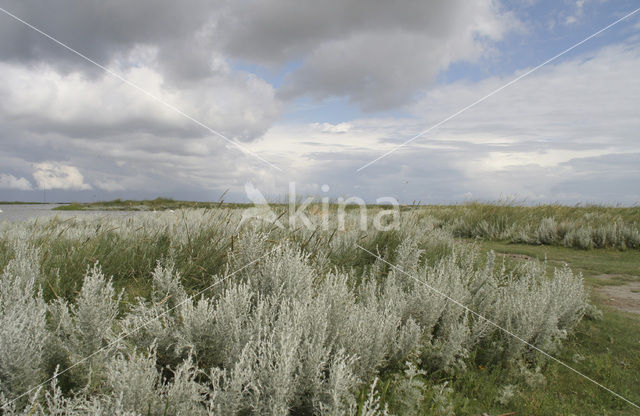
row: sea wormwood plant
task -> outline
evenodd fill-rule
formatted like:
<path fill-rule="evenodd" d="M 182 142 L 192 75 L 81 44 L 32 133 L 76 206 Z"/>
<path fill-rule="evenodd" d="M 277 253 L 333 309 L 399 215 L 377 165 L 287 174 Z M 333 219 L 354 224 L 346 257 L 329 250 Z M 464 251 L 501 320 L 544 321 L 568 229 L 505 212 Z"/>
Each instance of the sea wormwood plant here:
<path fill-rule="evenodd" d="M 378 378 L 390 373 L 402 375 L 407 363 L 420 363 L 420 375 L 444 374 L 453 376 L 466 370 L 470 356 L 488 363 L 528 363 L 532 350 L 451 301 L 455 300 L 540 348 L 553 350 L 581 317 L 587 303 L 581 279 L 564 266 L 547 278 L 546 264 L 533 261 L 510 270 L 496 263 L 494 254 L 484 256 L 475 244 L 455 242 L 450 233 L 430 217 L 409 213 L 400 219 L 401 230 L 363 233 L 357 226 L 357 215 L 345 218 L 345 230 L 284 230 L 262 222 L 239 225 L 240 215 L 226 210 L 135 215 L 125 218 L 86 219 L 61 222 L 18 224 L 3 230 L 3 247 L 11 247 L 0 285 L 0 404 L 6 414 L 257 414 L 388 414 L 378 390 Z M 77 254 L 106 236 L 117 245 L 145 253 L 144 243 L 166 238 L 163 250 L 146 252 L 142 268 L 124 272 L 102 244 L 92 246 L 93 258 Z M 70 269 L 58 243 L 74 251 L 73 262 L 85 259 L 76 293 L 66 292 L 46 301 L 40 288 L 54 285 Z M 128 288 L 134 275 L 147 289 L 125 293 L 115 287 Z M 16 401 L 11 400 L 53 375 L 54 381 Z M 206 262 L 205 256 L 214 252 L 202 247 L 209 237 L 216 248 L 214 262 Z M 449 402 L 438 398 L 436 407 L 441 414 L 451 413 Z M 380 255 L 395 267 L 357 248 L 357 243 Z M 211 266 L 210 273 L 193 275 L 197 265 Z M 127 263 L 139 255 L 122 248 Z M 202 291 L 187 287 L 196 276 Z M 74 363 L 81 363 L 64 374 L 56 375 Z M 160 254 L 149 269 L 150 254 Z M 442 385 L 440 397 L 448 397 L 449 391 Z M 200 243 L 193 244 L 197 229 Z"/>
<path fill-rule="evenodd" d="M 20 395 L 41 380 L 43 374 L 45 347 L 49 337 L 46 327 L 46 304 L 42 297 L 42 292 L 36 287 L 40 280 L 40 273 L 38 259 L 38 251 L 34 250 L 24 243 L 15 243 L 13 249 L 15 256 L 7 265 L 0 276 L 0 392 L 6 399 L 12 399 Z"/>

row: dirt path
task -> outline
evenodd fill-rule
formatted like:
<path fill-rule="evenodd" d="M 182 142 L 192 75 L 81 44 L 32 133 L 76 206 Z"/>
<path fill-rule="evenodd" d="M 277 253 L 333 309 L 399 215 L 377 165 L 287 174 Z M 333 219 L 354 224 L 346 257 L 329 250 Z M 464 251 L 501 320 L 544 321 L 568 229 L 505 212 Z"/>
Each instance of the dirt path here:
<path fill-rule="evenodd" d="M 511 258 L 521 260 L 533 260 L 534 258 L 530 256 L 523 254 L 508 253 L 504 253 L 496 252 L 495 254 L 498 256 Z"/>
<path fill-rule="evenodd" d="M 597 288 L 596 291 L 602 298 L 603 303 L 614 308 L 627 312 L 640 314 L 640 281 L 634 281 L 616 285 L 608 285 Z M 595 276 L 604 280 L 625 277 L 627 277 L 622 275 L 605 275 Z"/>

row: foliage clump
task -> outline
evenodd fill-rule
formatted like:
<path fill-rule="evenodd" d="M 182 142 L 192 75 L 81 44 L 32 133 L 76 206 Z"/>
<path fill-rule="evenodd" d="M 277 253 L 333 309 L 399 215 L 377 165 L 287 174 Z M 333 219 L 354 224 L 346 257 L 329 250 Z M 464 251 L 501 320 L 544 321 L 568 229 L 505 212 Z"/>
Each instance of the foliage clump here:
<path fill-rule="evenodd" d="M 397 394 L 413 402 L 395 409 L 404 413 L 429 409 L 440 414 L 452 414 L 451 387 L 444 383 L 429 385 L 432 374 L 462 375 L 470 364 L 499 365 L 514 363 L 525 367 L 539 363 L 530 345 L 552 352 L 583 315 L 587 304 L 581 277 L 565 267 L 548 276 L 545 263 L 531 262 L 511 270 L 496 262 L 494 254 L 484 256 L 474 244 L 456 242 L 449 232 L 435 226 L 435 220 L 408 213 L 402 217 L 399 231 L 359 231 L 357 215 L 347 217 L 345 230 L 290 230 L 263 223 L 240 224 L 241 214 L 223 209 L 213 211 L 195 211 L 67 220 L 5 226 L 1 246 L 11 250 L 0 280 L 0 401 L 4 414 L 208 414 L 263 414 L 376 415 L 394 411 L 383 399 L 383 378 L 395 374 Z M 66 274 L 82 263 L 81 276 L 65 283 Z M 372 256 L 355 244 L 380 255 Z M 502 330 L 518 335 L 519 341 Z"/>
<path fill-rule="evenodd" d="M 558 205 L 520 206 L 509 203 L 485 204 L 475 202 L 456 206 L 426 206 L 419 211 L 433 217 L 438 225 L 451 231 L 454 236 L 530 244 L 561 245 L 567 247 L 586 249 L 599 248 L 640 249 L 640 207 L 609 207 L 593 205 L 573 207 Z"/>

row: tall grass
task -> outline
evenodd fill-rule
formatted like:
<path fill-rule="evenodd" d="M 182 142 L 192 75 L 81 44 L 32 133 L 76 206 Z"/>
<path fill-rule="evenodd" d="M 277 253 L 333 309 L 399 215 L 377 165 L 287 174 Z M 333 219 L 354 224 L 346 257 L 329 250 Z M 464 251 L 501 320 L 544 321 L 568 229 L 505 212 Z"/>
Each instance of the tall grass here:
<path fill-rule="evenodd" d="M 383 400 L 385 378 L 398 377 L 394 398 L 398 412 L 428 410 L 445 414 L 451 410 L 449 388 L 436 382 L 443 375 L 463 374 L 470 364 L 487 366 L 538 365 L 538 358 L 528 346 L 500 332 L 430 289 L 440 290 L 537 347 L 552 352 L 579 321 L 587 304 L 581 277 L 562 267 L 548 276 L 546 264 L 533 262 L 510 269 L 472 244 L 456 242 L 449 231 L 437 227 L 438 220 L 414 213 L 403 213 L 398 231 L 360 230 L 358 215 L 349 213 L 344 229 L 284 229 L 262 222 L 241 223 L 241 212 L 224 209 L 138 214 L 127 218 L 107 217 L 4 224 L 0 238 L 0 260 L 5 258 L 0 291 L 0 401 L 5 414 L 271 414 L 372 415 L 390 412 Z M 356 247 L 356 243 L 380 255 L 407 273 L 402 273 Z M 38 390 L 29 388 L 53 376 L 54 380 Z M 74 363 L 79 363 L 67 372 L 56 375 Z M 406 409 L 397 403 L 411 403 Z"/>
<path fill-rule="evenodd" d="M 457 206 L 427 206 L 418 208 L 421 213 L 435 218 L 441 227 L 446 227 L 457 237 L 480 238 L 492 240 L 505 240 L 517 243 L 559 245 L 584 249 L 599 248 L 640 249 L 640 207 L 631 207 L 579 206 L 573 207 L 558 205 L 518 206 L 507 203 L 495 204 L 471 203 Z"/>

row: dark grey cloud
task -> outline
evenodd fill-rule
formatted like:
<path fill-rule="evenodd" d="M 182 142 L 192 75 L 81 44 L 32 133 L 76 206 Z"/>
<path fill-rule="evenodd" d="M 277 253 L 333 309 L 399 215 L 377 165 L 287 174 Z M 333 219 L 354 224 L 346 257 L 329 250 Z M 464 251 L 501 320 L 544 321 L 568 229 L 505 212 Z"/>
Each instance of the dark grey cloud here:
<path fill-rule="evenodd" d="M 302 67 L 288 77 L 280 95 L 287 98 L 305 95 L 321 100 L 333 96 L 347 96 L 351 102 L 361 106 L 366 111 L 385 110 L 398 107 L 417 97 L 420 91 L 431 84 L 439 71 L 445 68 L 448 64 L 444 49 L 440 48 L 437 41 L 411 34 L 370 33 L 365 35 L 354 35 L 348 39 L 325 43 L 319 46 L 308 55 Z"/>
<path fill-rule="evenodd" d="M 200 195 L 197 199 L 209 199 L 229 188 L 241 188 L 246 178 L 264 171 L 264 166 L 249 156 L 238 155 L 236 150 L 214 143 L 204 143 L 204 151 L 185 152 L 184 141 L 177 138 L 164 138 L 165 142 L 158 142 L 152 135 L 129 136 L 129 140 L 115 142 L 107 140 L 81 140 L 59 135 L 47 135 L 24 133 L 12 135 L 12 142 L 5 141 L 4 137 L 0 137 L 0 141 L 6 145 L 0 153 L 0 174 L 6 175 L 2 183 L 16 183 L 9 175 L 23 182 L 28 181 L 34 190 L 28 199 L 40 200 L 43 185 L 50 191 L 51 199 L 55 194 L 60 198 L 77 193 L 73 199 L 88 200 L 116 195 L 132 195 L 138 192 L 138 197 L 164 195 L 178 195 L 195 197 L 198 191 Z M 0 199 L 13 199 L 11 195 L 19 196 L 15 187 L 0 186 Z M 38 172 L 45 172 L 59 180 L 50 181 L 43 180 Z"/>
<path fill-rule="evenodd" d="M 7 0 L 2 3 L 3 8 L 38 28 L 99 62 L 108 63 L 112 58 L 125 56 L 126 52 L 139 45 L 147 45 L 159 47 L 164 55 L 189 56 L 189 64 L 201 62 L 193 57 L 202 53 L 197 47 L 186 47 L 192 44 L 196 33 L 206 24 L 211 23 L 216 9 L 209 0 L 187 0 L 178 2 L 165 0 L 142 0 L 136 1 L 114 0 L 97 2 L 78 0 L 62 0 L 38 2 Z M 53 63 L 69 70 L 74 70 L 84 64 L 75 56 L 56 45 L 48 39 L 0 12 L 0 59 L 7 61 Z M 178 64 L 184 60 L 168 60 L 167 65 Z M 95 69 L 87 64 L 86 68 Z"/>
<path fill-rule="evenodd" d="M 269 64 L 280 64 L 306 54 L 324 42 L 344 39 L 358 33 L 375 32 L 417 32 L 445 39 L 455 33 L 459 27 L 455 24 L 465 18 L 461 15 L 470 13 L 469 5 L 460 0 L 446 1 L 428 1 L 412 0 L 399 3 L 376 0 L 358 0 L 352 1 L 330 0 L 320 2 L 272 0 L 273 1 L 242 1 L 233 6 L 228 17 L 220 22 L 220 32 L 228 34 L 225 39 L 226 50 L 241 58 L 259 61 Z"/>
<path fill-rule="evenodd" d="M 393 108 L 411 101 L 417 93 L 431 85 L 437 73 L 455 61 L 474 60 L 482 56 L 488 44 L 501 38 L 507 32 L 520 24 L 514 16 L 503 12 L 495 1 L 467 2 L 461 0 L 445 1 L 409 1 L 399 2 L 358 0 L 350 1 L 331 0 L 322 2 L 273 0 L 238 2 L 229 7 L 228 14 L 219 23 L 219 32 L 228 53 L 243 60 L 279 67 L 292 61 L 300 64 L 286 79 L 280 95 L 286 99 L 305 95 L 320 99 L 343 95 L 364 109 L 373 111 Z"/>

